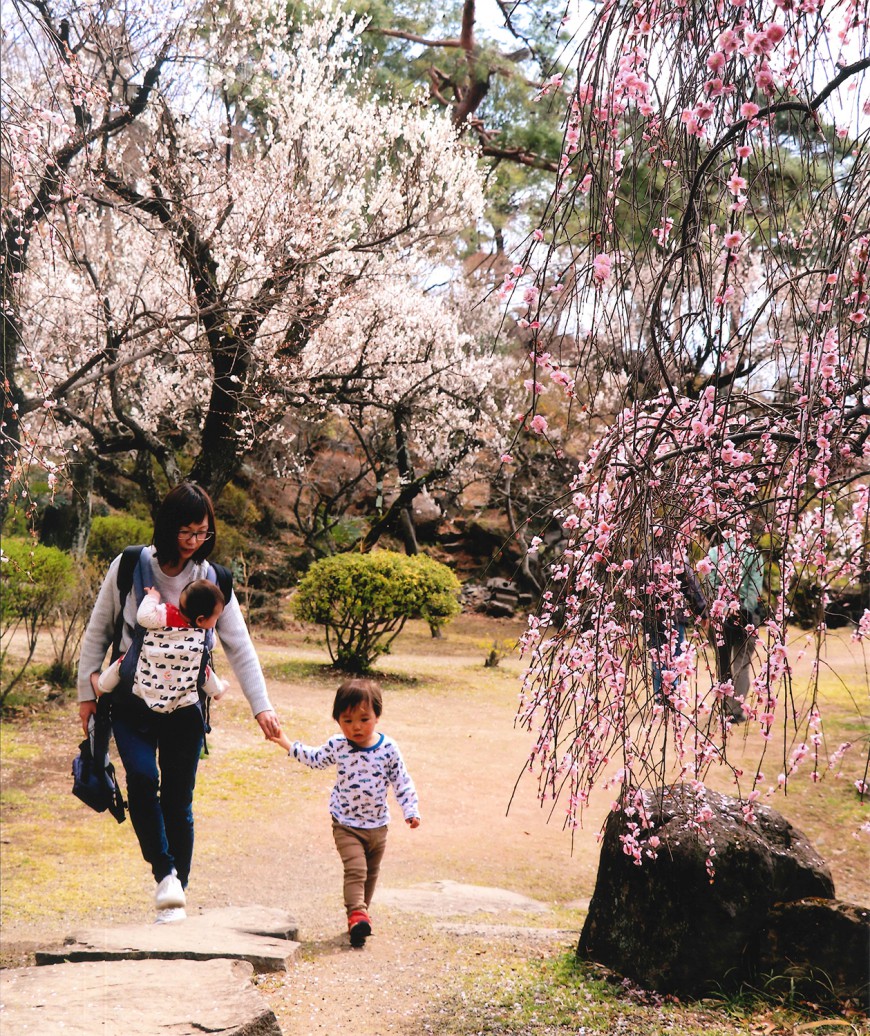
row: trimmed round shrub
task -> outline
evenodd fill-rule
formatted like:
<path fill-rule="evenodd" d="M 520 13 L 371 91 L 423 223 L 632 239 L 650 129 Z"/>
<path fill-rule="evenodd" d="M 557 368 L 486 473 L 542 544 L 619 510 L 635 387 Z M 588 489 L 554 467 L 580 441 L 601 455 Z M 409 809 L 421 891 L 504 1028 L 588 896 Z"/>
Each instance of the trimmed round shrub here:
<path fill-rule="evenodd" d="M 329 654 L 334 664 L 347 671 L 360 673 L 368 671 L 375 660 L 387 650 L 408 619 L 423 619 L 435 632 L 460 611 L 458 597 L 460 586 L 458 579 L 448 567 L 422 554 L 411 556 L 389 551 L 337 555 L 314 562 L 300 582 L 292 605 L 297 618 L 324 626 Z"/>
<path fill-rule="evenodd" d="M 149 545 L 152 541 L 153 525 L 150 521 L 129 515 L 120 514 L 93 517 L 87 548 L 87 555 L 95 561 L 109 563 L 129 545 Z"/>

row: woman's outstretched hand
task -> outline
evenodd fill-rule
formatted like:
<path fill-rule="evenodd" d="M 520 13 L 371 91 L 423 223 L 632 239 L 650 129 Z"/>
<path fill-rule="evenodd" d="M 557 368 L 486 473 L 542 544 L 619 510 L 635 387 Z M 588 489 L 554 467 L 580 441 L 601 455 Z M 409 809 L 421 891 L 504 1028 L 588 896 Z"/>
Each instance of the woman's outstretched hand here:
<path fill-rule="evenodd" d="M 256 715 L 256 718 L 267 740 L 271 740 L 279 736 L 281 732 L 281 727 L 276 713 L 272 710 L 266 710 Z"/>

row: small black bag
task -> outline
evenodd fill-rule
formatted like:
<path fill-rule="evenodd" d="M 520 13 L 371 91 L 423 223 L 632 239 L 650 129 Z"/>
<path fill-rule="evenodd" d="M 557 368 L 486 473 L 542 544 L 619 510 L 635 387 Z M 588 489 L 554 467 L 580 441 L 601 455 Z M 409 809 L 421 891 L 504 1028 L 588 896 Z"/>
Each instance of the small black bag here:
<path fill-rule="evenodd" d="M 108 744 L 110 733 L 109 718 L 106 712 L 107 706 L 100 702 L 88 738 L 81 742 L 79 754 L 72 762 L 73 794 L 91 808 L 98 812 L 109 811 L 119 823 L 124 822 L 126 805 L 116 778 L 114 766 L 108 759 Z"/>

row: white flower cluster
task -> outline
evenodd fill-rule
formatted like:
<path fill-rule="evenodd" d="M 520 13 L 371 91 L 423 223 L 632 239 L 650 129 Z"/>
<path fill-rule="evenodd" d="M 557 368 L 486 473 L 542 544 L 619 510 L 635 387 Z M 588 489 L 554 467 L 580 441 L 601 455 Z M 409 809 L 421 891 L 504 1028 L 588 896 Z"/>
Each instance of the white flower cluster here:
<path fill-rule="evenodd" d="M 494 410 L 485 397 L 491 376 L 474 340 L 421 287 L 428 271 L 443 268 L 458 235 L 478 220 L 484 199 L 475 153 L 459 139 L 447 118 L 412 103 L 376 101 L 356 66 L 360 26 L 331 6 L 288 27 L 286 5 L 267 0 L 233 1 L 207 12 L 189 2 L 168 3 L 126 14 L 93 0 L 70 31 L 82 45 L 76 58 L 63 57 L 26 19 L 3 40 L 8 67 L 19 75 L 3 130 L 3 153 L 12 177 L 4 221 L 21 220 L 21 251 L 27 254 L 4 305 L 13 313 L 33 369 L 22 376 L 25 392 L 56 400 L 53 444 L 139 432 L 160 437 L 181 432 L 195 450 L 210 406 L 231 400 L 231 429 L 242 449 L 288 405 L 274 385 L 304 376 L 330 383 L 355 351 L 385 397 L 441 400 L 426 451 L 437 455 L 439 438 L 471 433 L 474 422 Z M 69 141 L 78 142 L 42 210 L 27 209 Z M 377 329 L 363 349 L 361 328 Z M 119 126 L 101 135 L 96 126 Z"/>

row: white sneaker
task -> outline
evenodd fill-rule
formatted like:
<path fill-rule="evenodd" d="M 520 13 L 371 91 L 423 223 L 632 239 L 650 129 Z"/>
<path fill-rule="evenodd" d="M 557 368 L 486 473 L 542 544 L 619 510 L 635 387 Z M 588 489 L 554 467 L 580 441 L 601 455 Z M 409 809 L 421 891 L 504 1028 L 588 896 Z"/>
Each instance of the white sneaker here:
<path fill-rule="evenodd" d="M 171 923 L 185 920 L 187 916 L 184 907 L 172 907 L 158 910 L 154 924 L 160 924 Z"/>
<path fill-rule="evenodd" d="M 186 904 L 185 892 L 174 870 L 159 882 L 155 895 L 155 904 L 158 910 L 162 910 L 166 908 L 183 908 Z"/>

